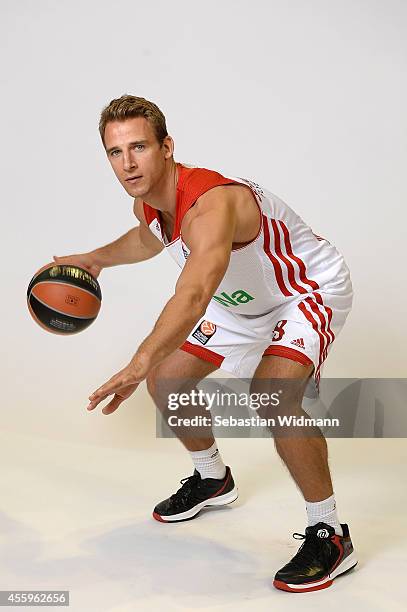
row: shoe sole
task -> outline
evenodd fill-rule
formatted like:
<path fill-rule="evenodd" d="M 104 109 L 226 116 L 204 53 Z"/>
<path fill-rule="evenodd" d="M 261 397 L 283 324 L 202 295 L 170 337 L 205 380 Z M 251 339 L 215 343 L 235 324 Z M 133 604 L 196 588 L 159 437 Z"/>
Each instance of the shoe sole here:
<path fill-rule="evenodd" d="M 273 585 L 278 589 L 290 592 L 307 592 L 324 589 L 329 587 L 337 577 L 351 571 L 358 563 L 354 550 L 331 574 L 320 580 L 311 583 L 295 584 L 286 583 L 278 580 L 273 580 Z"/>
<path fill-rule="evenodd" d="M 167 516 L 158 514 L 159 513 L 153 511 L 152 515 L 155 520 L 166 523 L 181 522 L 193 519 L 198 515 L 203 508 L 207 507 L 227 505 L 234 502 L 238 497 L 238 490 L 236 486 L 231 491 L 223 495 L 219 495 L 218 497 L 210 498 L 198 504 L 189 510 L 185 512 Z"/>

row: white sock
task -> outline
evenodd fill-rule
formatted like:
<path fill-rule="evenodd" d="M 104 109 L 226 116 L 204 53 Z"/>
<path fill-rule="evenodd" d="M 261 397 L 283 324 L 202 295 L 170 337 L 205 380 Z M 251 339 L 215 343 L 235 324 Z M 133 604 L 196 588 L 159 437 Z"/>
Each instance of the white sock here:
<path fill-rule="evenodd" d="M 335 499 L 334 494 L 328 498 L 324 500 L 316 502 L 310 502 L 306 501 L 306 510 L 308 518 L 308 526 L 316 525 L 319 522 L 323 522 L 333 527 L 337 535 L 343 536 L 343 531 L 337 515 Z"/>
<path fill-rule="evenodd" d="M 226 467 L 223 462 L 215 441 L 211 447 L 205 450 L 189 452 L 196 469 L 200 474 L 202 479 L 208 478 L 223 479 L 226 473 Z"/>

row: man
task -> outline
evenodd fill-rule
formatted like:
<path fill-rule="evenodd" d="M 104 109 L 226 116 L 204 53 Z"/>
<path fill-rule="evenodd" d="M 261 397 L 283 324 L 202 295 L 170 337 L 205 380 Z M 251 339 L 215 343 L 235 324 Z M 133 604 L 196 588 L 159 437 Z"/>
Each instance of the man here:
<path fill-rule="evenodd" d="M 126 95 L 111 102 L 102 112 L 99 128 L 107 156 L 118 179 L 128 194 L 134 198 L 134 213 L 140 224 L 114 242 L 88 253 L 55 258 L 55 262 L 81 265 L 96 276 L 106 267 L 143 261 L 166 249 L 182 269 L 174 293 L 165 306 L 152 331 L 142 343 L 128 365 L 90 396 L 88 410 L 93 410 L 104 399 L 113 396 L 101 412 L 111 415 L 145 378 L 149 391 L 158 406 L 163 409 L 164 387 L 179 379 L 200 380 L 219 367 L 239 377 L 252 378 L 252 387 L 273 390 L 274 379 L 296 380 L 286 402 L 290 415 L 304 414 L 301 405 L 305 384 L 312 375 L 318 384 L 322 365 L 351 308 L 352 289 L 348 270 L 341 255 L 330 243 L 318 236 L 279 198 L 250 181 L 176 163 L 173 157 L 174 142 L 167 132 L 164 115 L 155 104 L 144 99 Z M 275 436 L 276 449 L 305 498 L 308 523 L 300 550 L 275 576 L 274 585 L 282 590 L 302 592 L 320 589 L 331 585 L 334 578 L 355 566 L 357 562 L 346 524 L 339 523 L 328 464 L 326 442 L 319 430 L 313 435 Z M 238 495 L 229 466 L 225 466 L 213 438 L 185 435 L 179 438 L 191 455 L 196 470 L 176 493 L 156 506 L 153 516 L 162 523 L 191 519 L 206 505 L 231 503 Z"/>

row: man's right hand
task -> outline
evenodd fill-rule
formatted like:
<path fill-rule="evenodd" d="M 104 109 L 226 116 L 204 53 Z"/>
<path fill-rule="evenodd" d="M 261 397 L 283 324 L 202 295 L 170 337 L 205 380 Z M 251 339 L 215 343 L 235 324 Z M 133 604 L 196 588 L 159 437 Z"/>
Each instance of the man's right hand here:
<path fill-rule="evenodd" d="M 88 271 L 93 277 L 97 278 L 102 270 L 101 266 L 96 264 L 92 255 L 92 253 L 86 253 L 82 254 L 77 254 L 66 256 L 58 257 L 60 256 L 52 256 L 55 262 L 60 265 L 72 265 L 80 267 Z"/>

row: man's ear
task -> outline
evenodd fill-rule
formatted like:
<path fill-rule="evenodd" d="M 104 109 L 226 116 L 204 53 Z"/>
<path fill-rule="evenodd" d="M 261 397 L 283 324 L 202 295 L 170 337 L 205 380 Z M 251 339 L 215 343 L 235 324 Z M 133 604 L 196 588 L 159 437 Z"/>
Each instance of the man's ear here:
<path fill-rule="evenodd" d="M 174 152 L 175 145 L 173 140 L 171 136 L 167 135 L 164 139 L 162 145 L 165 151 L 165 158 L 168 159 L 172 157 Z"/>

